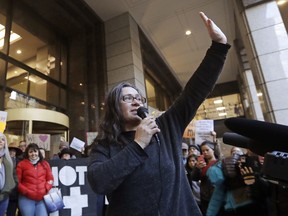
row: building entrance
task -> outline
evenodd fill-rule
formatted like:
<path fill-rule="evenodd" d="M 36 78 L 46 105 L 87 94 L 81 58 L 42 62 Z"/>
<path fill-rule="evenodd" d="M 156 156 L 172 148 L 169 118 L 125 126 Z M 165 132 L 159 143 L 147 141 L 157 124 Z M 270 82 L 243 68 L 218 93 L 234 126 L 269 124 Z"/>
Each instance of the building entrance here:
<path fill-rule="evenodd" d="M 59 149 L 59 145 L 60 141 L 68 141 L 69 137 L 69 118 L 65 114 L 58 112 L 50 110 L 33 108 L 20 108 L 18 109 L 10 109 L 6 110 L 7 114 L 7 123 L 5 133 L 7 137 L 8 143 L 14 142 L 18 144 L 21 140 L 25 140 L 29 143 L 34 142 L 45 149 L 47 159 L 51 158 L 53 154 L 58 153 Z"/>

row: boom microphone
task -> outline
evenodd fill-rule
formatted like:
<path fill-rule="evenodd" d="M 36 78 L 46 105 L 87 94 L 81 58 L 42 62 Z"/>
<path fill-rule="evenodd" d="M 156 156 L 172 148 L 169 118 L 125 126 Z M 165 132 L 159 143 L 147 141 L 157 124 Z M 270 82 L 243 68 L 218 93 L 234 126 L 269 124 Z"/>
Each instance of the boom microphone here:
<path fill-rule="evenodd" d="M 226 144 L 242 148 L 248 149 L 257 154 L 258 155 L 264 156 L 266 152 L 268 152 L 271 150 L 269 144 L 268 147 L 264 143 L 264 145 L 254 140 L 248 138 L 244 136 L 237 134 L 238 133 L 225 132 L 223 135 L 223 142 Z"/>
<path fill-rule="evenodd" d="M 288 152 L 288 142 L 287 144 L 288 136 L 288 126 L 272 123 L 262 121 L 246 119 L 242 118 L 230 118 L 223 121 L 227 128 L 234 132 L 246 137 L 248 140 L 247 147 L 253 152 L 259 155 L 264 155 L 265 153 L 275 151 Z"/>
<path fill-rule="evenodd" d="M 141 118 L 143 119 L 147 117 L 149 113 L 147 108 L 143 107 L 139 107 L 137 110 L 137 115 Z M 154 136 L 158 144 L 160 144 L 160 141 L 157 133 L 155 133 Z"/>
<path fill-rule="evenodd" d="M 245 149 L 249 148 L 249 145 L 250 139 L 248 139 L 248 138 L 238 134 L 237 133 L 225 132 L 223 135 L 223 142 L 226 144 L 242 148 L 247 148 Z"/>

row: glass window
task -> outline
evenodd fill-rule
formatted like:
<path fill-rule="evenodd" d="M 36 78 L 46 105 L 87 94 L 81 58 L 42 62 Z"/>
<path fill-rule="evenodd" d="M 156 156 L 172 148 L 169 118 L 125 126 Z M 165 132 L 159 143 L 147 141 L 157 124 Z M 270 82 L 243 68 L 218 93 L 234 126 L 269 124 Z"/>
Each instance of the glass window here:
<path fill-rule="evenodd" d="M 11 88 L 23 93 L 26 94 L 28 93 L 28 79 L 29 73 L 25 70 L 19 67 L 15 66 L 11 64 L 8 64 L 8 68 L 6 78 L 6 85 Z"/>
<path fill-rule="evenodd" d="M 12 142 L 16 142 L 18 145 L 21 140 L 25 140 L 27 134 L 29 130 L 29 121 L 24 121 L 25 120 L 21 121 L 8 121 L 6 127 L 5 134 L 7 137 L 7 139 L 8 143 Z"/>
<path fill-rule="evenodd" d="M 44 107 L 49 109 L 57 107 L 67 109 L 67 98 L 66 87 L 60 84 L 67 85 L 67 49 L 66 44 L 62 43 L 53 31 L 42 23 L 41 19 L 37 20 L 31 10 L 20 4 L 15 4 L 12 20 L 9 19 L 12 24 L 7 23 L 4 15 L 0 14 L 0 52 L 3 47 L 3 44 L 1 48 L 1 35 L 3 35 L 2 45 L 4 42 L 5 28 L 11 26 L 10 36 L 9 51 L 8 55 L 12 58 L 7 64 L 0 65 L 0 77 L 3 86 L 6 78 L 7 91 L 10 93 L 5 93 L 5 107 Z M 10 97 L 11 92 L 16 92 L 16 99 L 12 100 Z M 0 13 L 7 13 L 0 8 Z M 0 6 L 4 3 L 1 1 Z M 39 73 L 44 75 L 43 77 Z M 52 82 L 54 80 L 57 82 Z"/>
<path fill-rule="evenodd" d="M 145 79 L 146 86 L 147 98 L 147 103 L 150 107 L 157 108 L 156 100 L 156 96 L 155 89 L 151 82 L 147 79 Z"/>
<path fill-rule="evenodd" d="M 6 49 L 5 49 L 6 51 L 4 51 L 4 40 L 6 31 L 5 29 L 6 21 L 7 5 L 7 0 L 1 0 L 0 3 L 0 51 L 5 53 L 6 55 L 7 50 L 7 43 L 6 45 Z"/>
<path fill-rule="evenodd" d="M 216 120 L 228 118 L 233 117 L 242 116 L 245 114 L 244 113 L 241 101 L 240 94 L 230 94 L 232 95 L 227 95 L 219 97 L 209 98 L 205 100 L 199 108 L 196 114 L 195 118 L 196 120 L 207 119 L 212 119 Z"/>

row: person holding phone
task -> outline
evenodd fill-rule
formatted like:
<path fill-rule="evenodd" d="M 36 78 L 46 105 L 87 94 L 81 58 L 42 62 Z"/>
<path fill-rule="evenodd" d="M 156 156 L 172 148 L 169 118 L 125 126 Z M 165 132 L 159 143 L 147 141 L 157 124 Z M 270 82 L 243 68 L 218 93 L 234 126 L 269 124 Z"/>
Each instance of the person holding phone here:
<path fill-rule="evenodd" d="M 203 215 L 206 215 L 206 211 L 208 207 L 210 199 L 213 193 L 214 188 L 206 174 L 209 169 L 213 166 L 217 164 L 220 154 L 218 146 L 216 142 L 206 141 L 205 141 L 200 145 L 200 149 L 202 153 L 202 155 L 197 156 L 197 162 L 196 167 L 198 168 L 194 170 L 192 174 L 193 176 L 193 180 L 195 181 L 200 180 L 201 182 L 200 186 L 200 190 L 201 210 Z"/>

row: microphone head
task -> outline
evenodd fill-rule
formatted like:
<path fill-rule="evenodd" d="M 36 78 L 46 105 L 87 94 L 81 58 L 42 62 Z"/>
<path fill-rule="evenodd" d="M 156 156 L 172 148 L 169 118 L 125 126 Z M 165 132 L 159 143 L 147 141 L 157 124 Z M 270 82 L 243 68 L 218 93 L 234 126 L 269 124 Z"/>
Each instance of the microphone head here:
<path fill-rule="evenodd" d="M 137 115 L 143 119 L 147 117 L 149 112 L 148 113 L 148 109 L 144 107 L 139 107 L 137 110 Z"/>
<path fill-rule="evenodd" d="M 257 120 L 253 120 L 241 118 L 229 118 L 224 121 L 224 123 L 228 129 L 243 136 L 250 139 L 249 143 L 248 148 L 255 153 L 261 155 L 265 154 L 266 152 L 279 151 L 288 152 L 288 126 L 272 123 Z"/>
<path fill-rule="evenodd" d="M 238 133 L 225 132 L 223 135 L 223 142 L 226 144 L 242 148 L 246 148 L 247 149 L 249 145 L 250 139 L 244 136 L 237 134 Z"/>

